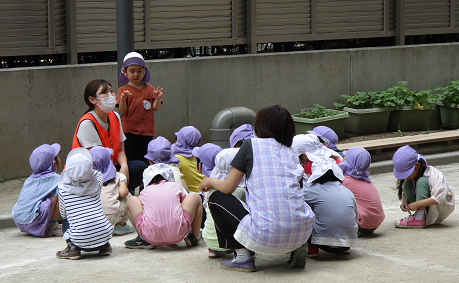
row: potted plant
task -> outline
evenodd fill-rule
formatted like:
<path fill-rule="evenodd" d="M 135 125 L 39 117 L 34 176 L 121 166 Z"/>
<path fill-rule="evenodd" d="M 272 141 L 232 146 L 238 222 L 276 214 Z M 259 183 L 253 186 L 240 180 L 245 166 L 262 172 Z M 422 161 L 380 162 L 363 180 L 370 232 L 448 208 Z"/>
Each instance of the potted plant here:
<path fill-rule="evenodd" d="M 439 91 L 437 90 L 444 91 L 437 95 L 437 105 L 439 105 L 441 118 L 442 126 L 452 128 L 459 128 L 459 80 L 452 80 L 450 85 L 445 87 L 439 87 L 434 90 Z"/>
<path fill-rule="evenodd" d="M 431 90 L 411 91 L 406 87 L 408 81 L 400 81 L 397 86 L 391 86 L 385 93 L 396 105 L 390 115 L 387 127 L 388 131 L 425 131 L 429 126 L 430 117 L 433 110 L 435 109 L 436 95 L 432 94 Z"/>
<path fill-rule="evenodd" d="M 294 121 L 297 134 L 304 134 L 308 131 L 313 130 L 315 127 L 320 125 L 329 127 L 335 131 L 339 138 L 342 138 L 344 134 L 344 129 L 346 118 L 350 115 L 346 112 L 337 110 L 329 109 L 325 107 L 318 104 L 315 104 L 313 108 L 309 108 L 301 109 L 301 112 L 298 114 L 293 114 L 292 117 Z"/>
<path fill-rule="evenodd" d="M 344 98 L 344 102 L 334 104 L 338 109 L 342 108 L 342 110 L 348 112 L 349 116 L 346 120 L 345 127 L 345 131 L 355 134 L 366 134 L 384 132 L 386 131 L 388 121 L 390 113 L 395 103 L 388 97 L 383 92 L 379 91 L 380 92 L 357 92 L 354 96 L 344 95 L 339 96 Z"/>

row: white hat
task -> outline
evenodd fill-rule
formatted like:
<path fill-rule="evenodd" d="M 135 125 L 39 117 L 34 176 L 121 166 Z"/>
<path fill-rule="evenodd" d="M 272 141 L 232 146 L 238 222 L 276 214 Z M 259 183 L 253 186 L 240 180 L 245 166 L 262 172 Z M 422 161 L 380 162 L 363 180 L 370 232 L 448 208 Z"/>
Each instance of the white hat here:
<path fill-rule="evenodd" d="M 162 163 L 157 163 L 152 165 L 151 165 L 145 170 L 148 170 L 143 180 L 144 187 L 147 187 L 155 176 L 160 175 L 166 180 L 169 181 L 175 181 L 174 175 L 172 170 L 169 166 L 169 165 Z"/>
<path fill-rule="evenodd" d="M 93 164 L 92 157 L 89 151 L 84 148 L 76 148 L 69 152 L 66 161 L 66 166 L 59 178 L 58 183 L 58 187 L 64 191 L 70 193 L 81 196 L 93 196 L 97 194 L 100 189 L 101 184 L 99 183 L 92 170 Z"/>
<path fill-rule="evenodd" d="M 333 173 L 335 177 L 342 181 L 344 180 L 344 178 L 342 170 L 336 163 L 336 161 L 330 158 L 326 158 L 328 159 L 324 159 L 317 161 L 312 162 L 311 171 L 311 175 L 308 179 L 307 183 L 311 183 L 325 174 L 328 170 L 332 170 Z"/>
<path fill-rule="evenodd" d="M 228 175 L 232 167 L 230 164 L 235 156 L 239 150 L 238 148 L 227 148 L 225 149 L 224 149 L 216 155 L 215 162 L 215 166 L 211 172 L 210 174 L 210 178 L 216 178 L 221 180 L 225 179 Z"/>
<path fill-rule="evenodd" d="M 292 143 L 292 147 L 298 156 L 305 153 L 310 161 L 314 162 L 320 160 L 325 157 L 329 158 L 332 154 L 332 151 L 324 146 L 319 140 L 317 136 L 312 134 L 299 134 L 294 137 Z"/>

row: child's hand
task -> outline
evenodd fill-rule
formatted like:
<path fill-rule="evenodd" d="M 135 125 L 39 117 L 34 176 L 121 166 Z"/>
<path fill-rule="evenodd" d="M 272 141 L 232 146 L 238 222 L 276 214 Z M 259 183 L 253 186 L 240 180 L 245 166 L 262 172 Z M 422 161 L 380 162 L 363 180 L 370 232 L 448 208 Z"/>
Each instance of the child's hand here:
<path fill-rule="evenodd" d="M 210 190 L 211 188 L 210 182 L 209 182 L 208 178 L 206 178 L 202 180 L 199 186 L 199 190 L 203 192 L 206 192 Z"/>
<path fill-rule="evenodd" d="M 408 203 L 408 208 L 410 211 L 414 211 L 418 210 L 420 206 L 419 203 L 420 202 L 414 202 L 409 204 Z"/>
<path fill-rule="evenodd" d="M 122 100 L 126 100 L 127 96 L 129 95 L 133 96 L 132 95 L 128 90 L 124 90 L 121 95 L 120 97 Z"/>
<path fill-rule="evenodd" d="M 402 204 L 400 206 L 401 210 L 405 212 L 409 211 L 408 210 L 408 203 L 406 199 L 404 199 L 403 201 L 402 199 Z"/>
<path fill-rule="evenodd" d="M 159 86 L 155 89 L 153 86 L 153 93 L 156 100 L 161 100 L 161 99 L 163 95 L 163 88 L 160 88 Z"/>

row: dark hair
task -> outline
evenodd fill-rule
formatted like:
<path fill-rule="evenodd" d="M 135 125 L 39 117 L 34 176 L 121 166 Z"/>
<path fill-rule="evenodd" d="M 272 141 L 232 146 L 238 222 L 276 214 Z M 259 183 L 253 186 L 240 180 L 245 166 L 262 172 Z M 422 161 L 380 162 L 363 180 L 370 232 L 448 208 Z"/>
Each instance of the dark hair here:
<path fill-rule="evenodd" d="M 420 163 L 419 171 L 413 181 L 414 183 L 415 184 L 419 178 L 423 176 L 427 167 L 423 160 L 422 159 L 418 159 L 420 160 L 416 161 Z M 403 189 L 403 185 L 405 181 L 404 179 L 398 179 L 397 182 L 398 197 L 400 201 L 402 198 Z"/>
<path fill-rule="evenodd" d="M 234 148 L 240 148 L 245 140 L 241 140 L 237 142 L 233 147 Z"/>
<path fill-rule="evenodd" d="M 160 181 L 165 180 L 163 176 L 159 174 L 154 177 L 153 178 L 150 182 L 149 185 L 154 184 L 158 184 Z"/>
<path fill-rule="evenodd" d="M 295 125 L 290 113 L 289 114 L 288 110 L 278 105 L 275 106 L 267 107 L 260 110 L 257 112 L 254 123 L 254 132 L 258 138 L 274 138 L 278 142 L 290 148 L 293 138 L 295 134 Z"/>
<path fill-rule="evenodd" d="M 320 177 L 315 180 L 314 183 L 325 184 L 323 183 L 335 181 L 340 181 L 334 174 L 332 170 L 330 169 L 324 174 Z"/>
<path fill-rule="evenodd" d="M 100 79 L 96 79 L 98 80 L 93 80 L 88 83 L 85 88 L 84 93 L 84 100 L 86 104 L 87 104 L 89 108 L 88 109 L 85 113 L 89 112 L 93 110 L 94 110 L 94 104 L 93 104 L 89 101 L 90 97 L 92 97 L 96 98 L 98 89 L 102 86 L 102 91 L 100 92 L 104 93 L 108 91 L 109 87 L 111 87 L 111 85 L 108 81 Z"/>

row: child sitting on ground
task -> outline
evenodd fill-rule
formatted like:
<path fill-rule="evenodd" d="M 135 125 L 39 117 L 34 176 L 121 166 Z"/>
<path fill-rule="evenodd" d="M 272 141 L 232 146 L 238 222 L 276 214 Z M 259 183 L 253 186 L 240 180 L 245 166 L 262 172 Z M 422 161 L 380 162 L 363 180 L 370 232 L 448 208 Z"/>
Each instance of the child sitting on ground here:
<path fill-rule="evenodd" d="M 307 133 L 316 135 L 320 140 L 322 144 L 339 155 L 339 161 L 341 161 L 344 156 L 343 152 L 337 148 L 336 144 L 338 141 L 338 137 L 336 133 L 330 128 L 326 126 L 317 126 L 311 131 L 307 131 Z"/>
<path fill-rule="evenodd" d="M 180 184 L 174 181 L 174 175 L 170 167 L 165 164 L 159 163 L 148 167 L 148 172 L 144 180 L 144 188 L 138 197 L 132 196 L 127 202 L 128 215 L 130 220 L 139 235 L 136 238 L 125 242 L 126 248 L 143 249 L 150 249 L 156 247 L 156 245 L 170 245 L 185 240 L 186 246 L 198 246 L 200 238 L 200 229 L 202 214 L 202 210 L 201 197 L 196 193 L 185 194 Z"/>
<path fill-rule="evenodd" d="M 183 174 L 183 178 L 186 182 L 188 186 L 188 190 L 191 192 L 199 192 L 199 185 L 201 180 L 205 178 L 202 174 L 197 172 L 196 167 L 196 158 L 192 155 L 192 151 L 194 147 L 198 146 L 201 142 L 201 134 L 195 127 L 191 126 L 186 126 L 175 133 L 176 137 L 176 142 L 171 146 L 172 150 L 172 155 L 175 155 L 180 161 L 178 165 L 179 170 Z"/>
<path fill-rule="evenodd" d="M 209 217 L 207 217 L 205 223 L 204 228 L 202 232 L 202 236 L 204 240 L 208 247 L 208 257 L 212 259 L 218 258 L 224 256 L 225 254 L 232 253 L 232 250 L 228 249 L 220 248 L 215 225 L 214 221 L 212 217 L 210 217 L 210 211 L 207 205 L 205 206 L 206 213 Z M 223 180 L 227 177 L 231 168 L 231 163 L 238 150 L 237 148 L 228 148 L 224 149 L 215 156 L 215 166 L 208 177 Z M 240 200 L 245 202 L 245 193 L 244 182 L 240 182 L 244 185 L 239 185 L 236 189 L 232 194 Z M 208 199 L 213 192 L 215 192 L 215 189 L 212 189 L 205 193 L 206 204 L 207 203 Z M 206 153 L 201 153 L 201 157 Z M 202 158 L 202 160 L 207 160 L 207 158 Z M 204 161 L 202 165 L 204 167 Z"/>
<path fill-rule="evenodd" d="M 56 253 L 57 258 L 66 259 L 79 259 L 82 251 L 90 252 L 98 250 L 100 255 L 110 255 L 112 249 L 109 243 L 114 229 L 105 216 L 102 206 L 100 198 L 103 179 L 103 175 L 99 171 L 93 170 L 92 157 L 88 150 L 83 148 L 75 148 L 68 154 L 66 162 L 66 167 L 59 178 L 59 207 L 61 216 L 64 220 L 62 225 L 64 234 L 63 237 L 67 243 L 67 247 L 63 250 Z"/>
<path fill-rule="evenodd" d="M 358 216 L 359 234 L 364 234 L 373 233 L 374 230 L 379 227 L 384 220 L 385 216 L 382 204 L 377 190 L 369 177 L 369 172 L 367 171 L 371 163 L 371 157 L 368 151 L 361 147 L 353 147 L 346 152 L 344 161 L 337 165 L 343 170 L 344 178 L 342 185 L 349 189 L 354 194 L 357 204 Z"/>
<path fill-rule="evenodd" d="M 179 159 L 173 155 L 171 155 L 171 144 L 168 140 L 161 136 L 149 142 L 147 151 L 147 155 L 144 156 L 146 160 L 148 160 L 150 166 L 154 164 L 161 163 L 167 164 L 170 167 L 174 174 L 174 181 L 182 185 L 185 194 L 188 194 L 188 187 L 184 179 L 182 179 L 183 175 L 180 171 L 177 165 L 179 164 Z M 144 180 L 148 171 L 148 167 L 143 173 Z"/>
<path fill-rule="evenodd" d="M 57 219 L 59 212 L 58 199 L 57 195 L 58 191 L 58 182 L 59 176 L 56 172 L 61 167 L 61 162 L 58 155 L 60 151 L 60 145 L 56 143 L 52 145 L 44 144 L 35 149 L 29 158 L 30 165 L 33 171 L 32 175 L 25 180 L 17 202 L 14 206 L 11 213 L 14 222 L 21 232 L 25 232 L 32 235 L 40 237 L 53 236 L 62 236 L 62 227 L 57 223 Z"/>
<path fill-rule="evenodd" d="M 454 211 L 455 205 L 455 198 L 451 187 L 442 172 L 432 166 L 428 166 L 424 156 L 417 153 L 414 149 L 407 145 L 400 148 L 396 151 L 392 159 L 394 166 L 394 174 L 397 179 L 398 196 L 402 203 L 400 207 L 402 211 L 410 213 L 408 217 L 395 222 L 396 228 L 423 228 L 428 225 L 440 223 Z M 414 211 L 413 215 L 409 211 Z"/>
<path fill-rule="evenodd" d="M 303 195 L 306 202 L 312 209 L 315 215 L 312 235 L 309 241 L 308 257 L 318 257 L 319 253 L 319 248 L 327 252 L 339 254 L 349 254 L 350 248 L 355 245 L 357 238 L 357 229 L 358 231 L 357 219 L 358 218 L 356 201 L 352 192 L 339 183 L 344 179 L 343 173 L 334 160 L 323 154 L 319 149 L 323 146 L 317 141 L 312 144 L 306 135 L 296 135 L 293 140 L 292 147 L 299 157 L 304 153 L 308 159 L 312 161 L 312 173 L 307 182 L 303 187 Z"/>
<path fill-rule="evenodd" d="M 99 146 L 95 146 L 89 150 L 93 159 L 93 168 L 103 174 L 103 183 L 101 197 L 102 207 L 106 217 L 114 228 L 113 234 L 118 236 L 133 233 L 134 229 L 126 223 L 128 219 L 126 212 L 126 201 L 131 195 L 129 192 L 127 185 L 127 180 L 124 174 L 117 172 L 116 169 L 111 160 L 112 149 Z"/>
<path fill-rule="evenodd" d="M 231 149 L 232 148 L 240 148 L 243 142 L 246 140 L 254 137 L 254 132 L 253 127 L 249 124 L 243 124 L 234 130 L 229 139 Z"/>

